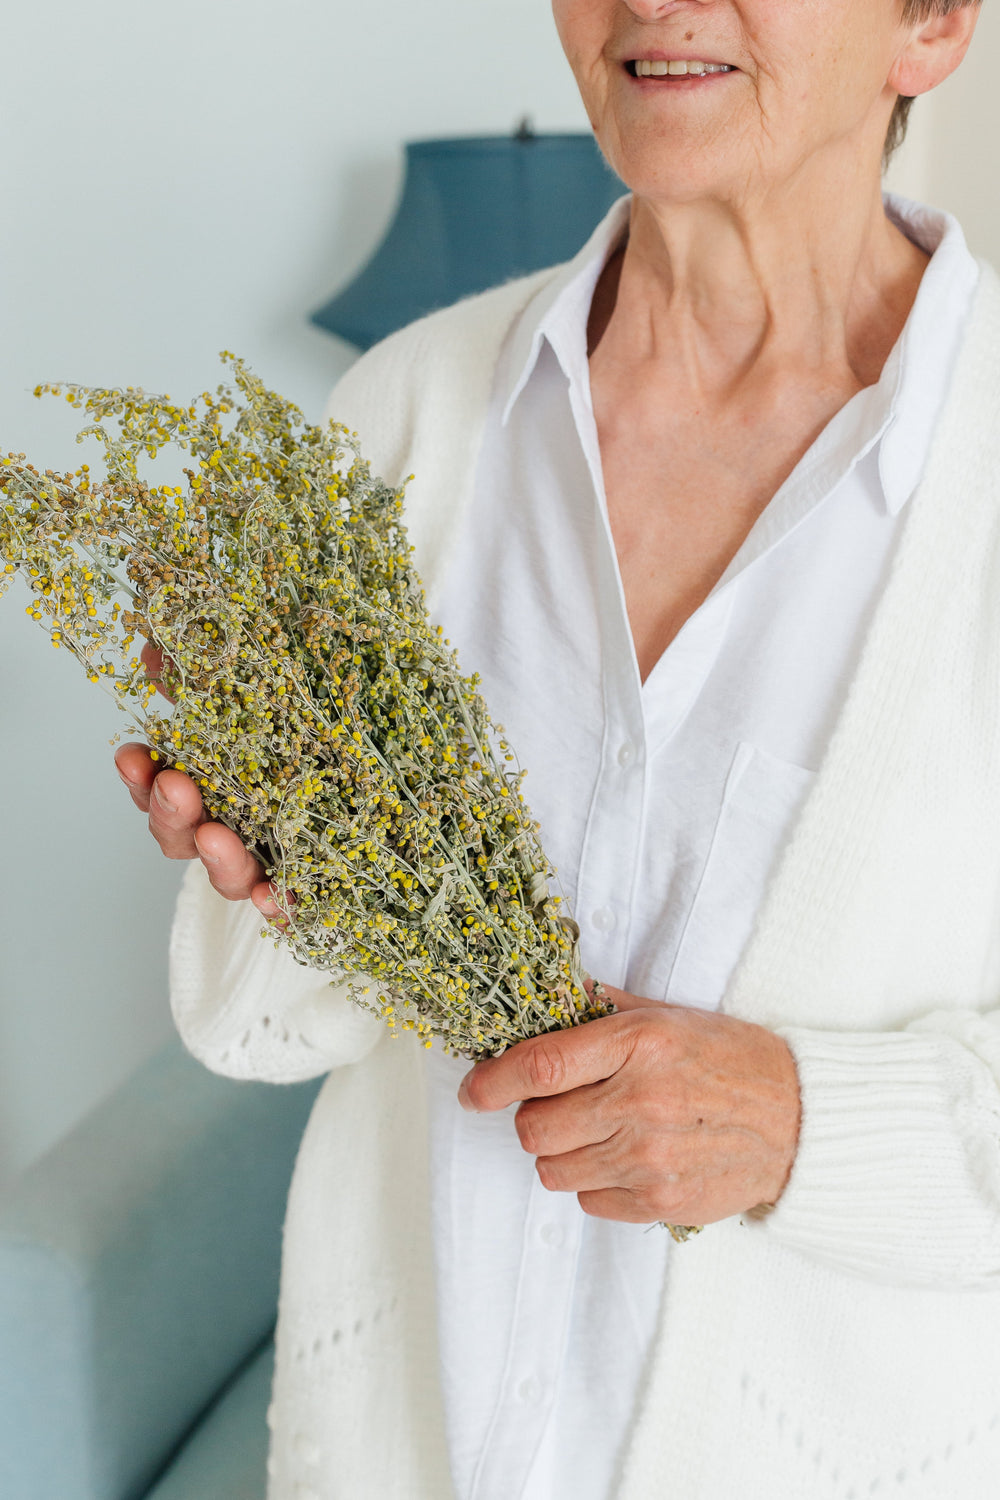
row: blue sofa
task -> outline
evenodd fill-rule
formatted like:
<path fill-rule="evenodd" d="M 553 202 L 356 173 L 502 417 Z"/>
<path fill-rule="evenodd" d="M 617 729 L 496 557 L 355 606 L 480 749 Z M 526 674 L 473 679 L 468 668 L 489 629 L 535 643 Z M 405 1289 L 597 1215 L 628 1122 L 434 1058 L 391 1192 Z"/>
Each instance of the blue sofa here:
<path fill-rule="evenodd" d="M 282 1221 L 294 1158 L 318 1084 L 283 1087 L 232 1082 L 212 1076 L 174 1042 L 146 1064 L 23 1177 L 0 1207 L 0 1495 L 5 1500 L 264 1500 L 269 1396 Z"/>

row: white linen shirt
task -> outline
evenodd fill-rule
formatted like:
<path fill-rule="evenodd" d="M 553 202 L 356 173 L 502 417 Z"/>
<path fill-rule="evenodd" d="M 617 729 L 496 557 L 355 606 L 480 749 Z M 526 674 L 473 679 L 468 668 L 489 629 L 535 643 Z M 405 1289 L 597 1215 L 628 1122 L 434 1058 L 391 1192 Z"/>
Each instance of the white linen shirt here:
<path fill-rule="evenodd" d="M 818 768 L 892 560 L 906 504 L 920 480 L 979 272 L 955 220 L 891 197 L 886 206 L 908 234 L 932 254 L 910 317 L 876 385 L 861 391 L 835 416 L 767 507 L 719 582 L 641 684 L 607 513 L 586 353 L 589 306 L 600 271 L 628 228 L 628 199 L 617 204 L 576 259 L 528 305 L 506 342 L 488 412 L 475 489 L 436 612 L 466 671 L 478 671 L 487 703 L 528 772 L 523 786 L 567 906 L 580 923 L 583 962 L 601 980 L 653 999 L 716 1009 L 746 943 L 782 844 Z M 445 1415 L 456 1500 L 610 1500 L 651 1348 L 661 1292 L 674 1247 L 664 1231 L 585 1217 L 573 1195 L 546 1193 L 515 1133 L 511 1111 L 467 1116 L 456 1103 L 457 1086 L 469 1064 L 430 1052 L 432 1206 Z"/>

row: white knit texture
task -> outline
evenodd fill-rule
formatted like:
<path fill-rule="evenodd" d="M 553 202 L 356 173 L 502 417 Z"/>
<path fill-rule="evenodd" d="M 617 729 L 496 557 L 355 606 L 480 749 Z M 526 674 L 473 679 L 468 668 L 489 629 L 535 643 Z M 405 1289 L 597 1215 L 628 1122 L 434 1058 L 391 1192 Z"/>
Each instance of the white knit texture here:
<path fill-rule="evenodd" d="M 1000 726 L 1000 284 L 986 267 L 947 410 L 839 723 L 726 998 L 727 1011 L 780 1030 L 797 1054 L 803 1089 L 803 1140 L 790 1186 L 769 1220 L 712 1226 L 673 1256 L 656 1351 L 618 1499 L 858 1500 L 876 1494 L 911 1500 L 991 1500 L 1000 1474 Z M 409 1037 L 391 1043 L 331 990 L 257 937 L 259 917 L 235 916 L 197 874 L 183 890 L 170 956 L 178 1026 L 194 1053 L 218 1070 L 279 1080 L 335 1068 L 318 1098 L 297 1167 L 287 1217 L 274 1407 L 270 1500 L 447 1500 L 450 1494 L 437 1373 L 422 1055 Z M 371 352 L 346 377 L 329 410 L 360 432 L 376 468 L 394 483 L 417 471 L 407 504 L 417 559 L 432 599 L 468 496 L 495 359 L 510 323 L 540 283 L 534 277 L 427 319 Z"/>

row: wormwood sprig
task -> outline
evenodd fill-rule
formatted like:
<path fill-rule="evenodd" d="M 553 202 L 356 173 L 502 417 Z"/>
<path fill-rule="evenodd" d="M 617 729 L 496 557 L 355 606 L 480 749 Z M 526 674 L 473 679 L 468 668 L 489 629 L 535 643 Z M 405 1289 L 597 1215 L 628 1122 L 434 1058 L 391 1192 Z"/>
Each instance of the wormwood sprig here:
<path fill-rule="evenodd" d="M 524 1038 L 607 1013 L 585 990 L 575 925 L 549 890 L 550 869 L 520 789 L 522 778 L 500 728 L 492 725 L 475 676 L 462 676 L 455 652 L 429 620 L 403 522 L 403 495 L 372 475 L 355 437 L 340 426 L 308 426 L 295 406 L 267 389 L 241 360 L 225 354 L 234 381 L 183 405 L 142 391 L 43 385 L 92 418 L 82 433 L 103 447 L 104 473 L 39 471 L 17 454 L 0 463 L 0 594 L 18 572 L 31 587 L 30 617 L 49 624 L 52 644 L 70 650 L 128 713 L 162 765 L 184 771 L 198 783 L 208 817 L 232 827 L 261 861 L 288 922 L 282 938 L 301 964 L 353 977 L 353 997 L 388 1020 L 466 1057 L 492 1054 Z M 155 688 L 131 647 L 139 636 L 156 642 L 165 652 L 163 686 L 176 701 L 170 714 L 153 707 Z M 143 470 L 165 447 L 191 456 L 181 484 L 153 484 Z"/>

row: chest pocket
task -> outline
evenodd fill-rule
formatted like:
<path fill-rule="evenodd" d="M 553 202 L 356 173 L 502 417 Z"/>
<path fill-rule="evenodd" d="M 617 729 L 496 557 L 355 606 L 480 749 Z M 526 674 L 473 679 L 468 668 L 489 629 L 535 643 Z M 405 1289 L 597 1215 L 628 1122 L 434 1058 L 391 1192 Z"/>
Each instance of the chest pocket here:
<path fill-rule="evenodd" d="M 671 1003 L 717 1009 L 752 931 L 768 883 L 817 773 L 776 757 L 746 741 L 738 743 L 706 862 L 671 971 L 664 998 Z"/>

